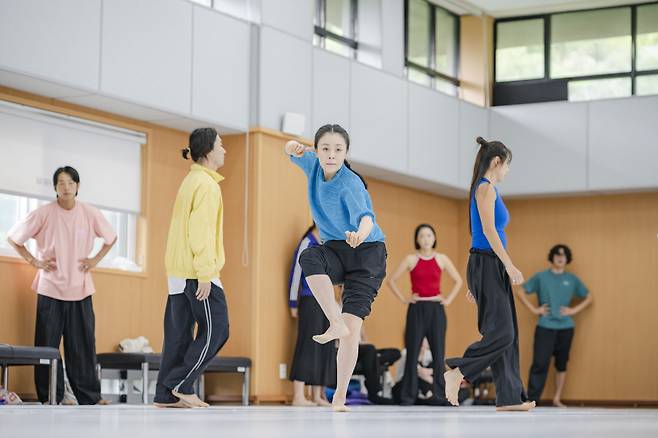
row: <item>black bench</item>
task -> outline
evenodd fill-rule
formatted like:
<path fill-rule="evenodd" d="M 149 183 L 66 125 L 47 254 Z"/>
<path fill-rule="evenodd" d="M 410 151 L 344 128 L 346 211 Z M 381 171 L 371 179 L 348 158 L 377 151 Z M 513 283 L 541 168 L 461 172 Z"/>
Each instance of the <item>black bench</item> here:
<path fill-rule="evenodd" d="M 56 405 L 57 372 L 58 362 L 61 360 L 59 350 L 55 348 L 47 347 L 14 346 L 6 344 L 0 344 L 0 368 L 2 368 L 2 382 L 4 387 L 8 389 L 8 370 L 9 366 L 44 365 L 49 365 L 50 369 L 49 388 L 49 404 Z"/>
<path fill-rule="evenodd" d="M 142 374 L 142 403 L 148 405 L 149 371 L 159 371 L 161 356 L 159 353 L 120 353 L 103 353 L 97 355 L 98 371 L 100 377 L 103 369 L 124 371 L 131 370 L 141 370 Z M 216 356 L 210 363 L 205 372 L 235 372 L 243 374 L 242 400 L 242 404 L 247 406 L 249 402 L 249 382 L 251 363 L 250 358 L 240 357 L 222 357 Z M 204 380 L 203 374 L 197 383 L 200 398 L 204 399 Z"/>

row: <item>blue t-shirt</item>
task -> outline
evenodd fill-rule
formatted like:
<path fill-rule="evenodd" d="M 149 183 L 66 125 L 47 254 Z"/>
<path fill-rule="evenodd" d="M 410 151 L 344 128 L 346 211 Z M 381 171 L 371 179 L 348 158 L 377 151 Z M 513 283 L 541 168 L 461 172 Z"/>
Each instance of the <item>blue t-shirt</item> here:
<path fill-rule="evenodd" d="M 483 232 L 483 228 L 476 201 L 474 194 L 470 203 L 471 233 L 472 239 L 471 248 L 491 250 L 492 248 Z M 510 220 L 509 212 L 504 203 L 502 198 L 499 193 L 497 188 L 494 186 L 496 197 L 494 208 L 494 217 L 496 230 L 505 249 L 507 248 L 507 242 L 505 228 L 508 224 Z M 485 178 L 481 178 L 478 186 L 484 183 L 491 183 Z"/>
<path fill-rule="evenodd" d="M 345 231 L 358 231 L 360 220 L 365 216 L 372 216 L 374 226 L 364 242 L 383 242 L 385 237 L 381 229 L 376 222 L 369 194 L 360 178 L 344 165 L 338 171 L 330 181 L 325 181 L 323 172 L 315 152 L 306 152 L 301 158 L 291 156 L 291 161 L 300 167 L 308 177 L 308 195 L 313 218 L 319 230 L 322 241 L 337 240 L 346 240 Z"/>
<path fill-rule="evenodd" d="M 549 329 L 568 329 L 574 327 L 574 319 L 570 316 L 562 316 L 559 311 L 562 306 L 569 307 L 574 296 L 581 298 L 587 297 L 588 290 L 577 276 L 567 272 L 560 274 L 553 273 L 551 269 L 537 273 L 525 282 L 523 286 L 527 294 L 537 293 L 539 305 L 547 304 L 550 309 L 550 314 L 547 316 L 541 316 L 538 321 L 538 326 Z"/>

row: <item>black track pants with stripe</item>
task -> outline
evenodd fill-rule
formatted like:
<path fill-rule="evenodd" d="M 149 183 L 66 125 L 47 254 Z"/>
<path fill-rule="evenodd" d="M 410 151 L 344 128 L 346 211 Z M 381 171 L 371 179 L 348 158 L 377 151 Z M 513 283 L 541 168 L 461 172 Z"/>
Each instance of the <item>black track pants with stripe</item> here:
<path fill-rule="evenodd" d="M 228 313 L 224 291 L 215 284 L 211 284 L 211 294 L 206 300 L 200 301 L 195 297 L 199 281 L 187 279 L 185 290 L 182 294 L 169 295 L 166 307 L 164 321 L 164 338 L 161 363 L 156 390 L 155 403 L 172 403 L 177 401 L 170 391 L 174 390 L 183 394 L 190 394 L 194 392 L 193 387 L 194 383 L 202 374 L 208 365 L 228 339 L 229 333 Z M 196 337 L 194 337 L 195 322 L 198 326 Z"/>

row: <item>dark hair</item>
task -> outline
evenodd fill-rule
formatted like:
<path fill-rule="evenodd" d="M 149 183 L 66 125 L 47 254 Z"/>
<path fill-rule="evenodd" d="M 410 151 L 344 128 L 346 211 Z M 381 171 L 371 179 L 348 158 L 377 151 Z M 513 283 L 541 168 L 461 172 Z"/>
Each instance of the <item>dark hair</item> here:
<path fill-rule="evenodd" d="M 196 162 L 205 157 L 214 149 L 214 144 L 218 134 L 214 128 L 206 127 L 208 128 L 197 128 L 190 134 L 189 141 L 189 146 L 181 151 L 184 159 L 188 159 L 191 154 L 192 161 Z"/>
<path fill-rule="evenodd" d="M 64 166 L 57 168 L 53 175 L 53 187 L 56 189 L 58 178 L 60 174 L 64 173 L 68 174 L 75 183 L 78 184 L 80 183 L 80 179 L 78 171 L 74 168 L 70 166 Z M 78 190 L 76 190 L 76 197 L 78 194 Z"/>
<path fill-rule="evenodd" d="M 505 146 L 501 141 L 486 141 L 481 137 L 477 137 L 476 141 L 480 146 L 475 160 L 469 195 L 469 200 L 473 198 L 480 181 L 488 170 L 493 159 L 497 157 L 503 162 L 511 162 L 512 158 L 512 153 L 510 149 Z M 469 232 L 471 231 L 470 214 L 469 215 Z"/>
<path fill-rule="evenodd" d="M 552 263 L 555 256 L 562 253 L 566 256 L 568 265 L 572 262 L 572 253 L 570 249 L 567 245 L 563 244 L 557 244 L 550 249 L 548 256 L 548 261 Z"/>
<path fill-rule="evenodd" d="M 418 243 L 418 236 L 420 232 L 423 228 L 427 228 L 431 230 L 434 236 L 434 243 L 432 247 L 432 248 L 436 248 L 436 243 L 437 238 L 436 237 L 436 233 L 433 227 L 429 224 L 420 224 L 415 228 L 414 243 L 415 249 L 418 250 L 420 249 L 420 245 Z"/>
<path fill-rule="evenodd" d="M 319 141 L 325 134 L 330 133 L 336 133 L 342 136 L 346 144 L 347 151 L 349 150 L 350 144 L 350 140 L 349 135 L 344 128 L 337 124 L 327 124 L 320 127 L 317 131 L 315 135 L 314 142 L 314 147 L 317 151 Z M 368 186 L 366 180 L 357 172 L 353 169 L 347 160 L 345 160 L 344 163 L 347 168 L 359 177 L 362 182 L 367 190 Z"/>

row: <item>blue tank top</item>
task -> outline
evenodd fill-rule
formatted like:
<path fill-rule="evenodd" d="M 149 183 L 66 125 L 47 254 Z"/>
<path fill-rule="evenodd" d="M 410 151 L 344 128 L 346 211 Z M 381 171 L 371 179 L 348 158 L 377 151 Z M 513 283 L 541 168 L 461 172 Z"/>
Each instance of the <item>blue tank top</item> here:
<path fill-rule="evenodd" d="M 474 194 L 472 195 L 470 203 L 470 212 L 472 240 L 471 247 L 478 249 L 486 249 L 491 250 L 492 248 L 484 234 L 482 224 Z M 507 249 L 507 241 L 504 228 L 508 225 L 510 218 L 509 212 L 504 203 L 502 198 L 499 193 L 497 188 L 494 186 L 496 197 L 494 209 L 495 227 L 505 249 Z M 481 178 L 478 187 L 483 183 L 491 183 L 487 178 Z"/>

